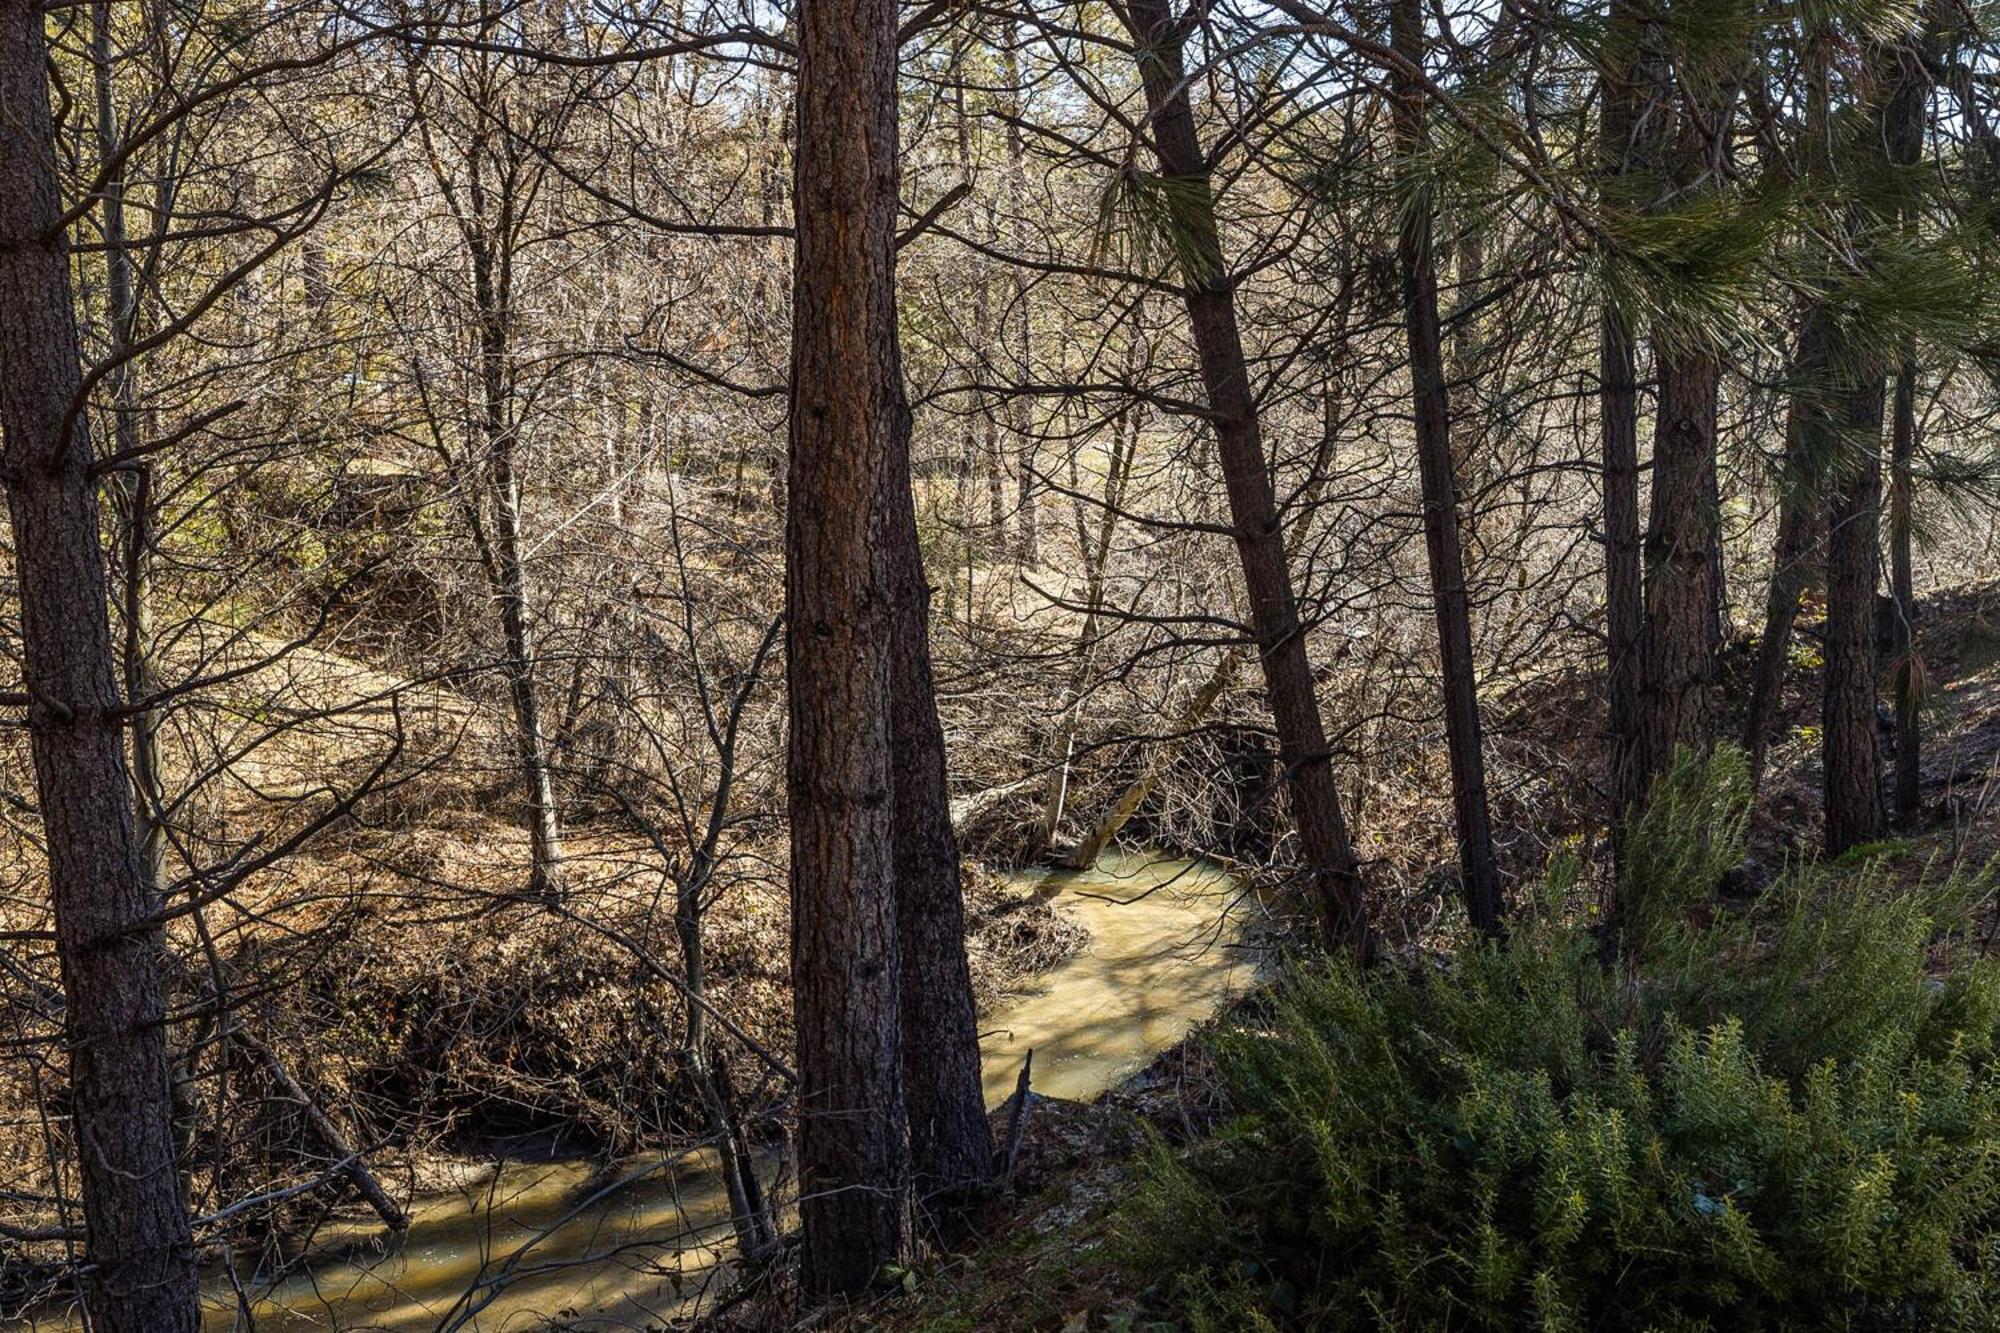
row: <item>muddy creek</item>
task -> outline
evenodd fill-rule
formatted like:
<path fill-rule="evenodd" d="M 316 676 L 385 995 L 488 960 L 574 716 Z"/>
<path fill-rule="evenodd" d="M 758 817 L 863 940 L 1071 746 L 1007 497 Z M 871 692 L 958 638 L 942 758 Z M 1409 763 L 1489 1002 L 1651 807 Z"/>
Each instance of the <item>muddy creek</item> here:
<path fill-rule="evenodd" d="M 312 1330 L 478 1330 L 482 1333 L 527 1333 L 550 1324 L 590 1330 L 644 1328 L 715 1294 L 732 1244 L 726 1199 L 708 1158 L 685 1154 L 631 1158 L 610 1170 L 589 1161 L 501 1164 L 459 1188 L 412 1201 L 410 1229 L 398 1240 L 361 1215 L 322 1231 L 312 1260 L 277 1284 L 246 1285 L 257 1329 L 272 1333 Z M 1034 1050 L 1033 1087 L 1042 1095 L 1081 1100 L 1109 1088 L 1178 1040 L 1250 980 L 1254 964 L 1237 942 L 1241 928 L 1237 886 L 1222 870 L 1203 863 L 1134 854 L 1107 856 L 1089 873 L 1023 872 L 1013 878 L 1018 888 L 1061 895 L 1065 908 L 1091 932 L 1086 949 L 1036 978 L 981 1020 L 986 1096 L 995 1107 L 1012 1093 L 1026 1051 Z M 208 1287 L 207 1333 L 249 1326 L 227 1282 Z M 62 1316 L 29 1327 L 78 1327 Z"/>

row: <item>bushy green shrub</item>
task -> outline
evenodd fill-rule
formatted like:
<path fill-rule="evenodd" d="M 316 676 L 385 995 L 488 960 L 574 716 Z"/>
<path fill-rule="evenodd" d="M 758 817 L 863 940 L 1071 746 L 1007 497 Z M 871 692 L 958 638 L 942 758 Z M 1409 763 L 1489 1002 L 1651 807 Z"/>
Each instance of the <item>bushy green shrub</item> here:
<path fill-rule="evenodd" d="M 1738 857 L 1744 795 L 1739 759 L 1677 769 L 1633 843 L 1634 893 L 1644 895 L 1622 962 L 1605 967 L 1597 934 L 1553 910 L 1570 888 L 1562 867 L 1552 873 L 1543 909 L 1521 913 L 1504 948 L 1466 940 L 1448 966 L 1419 970 L 1302 970 L 1280 985 L 1269 1011 L 1218 1038 L 1218 1057 L 1240 1113 L 1224 1132 L 1188 1151 L 1157 1150 L 1121 1227 L 1127 1260 L 1195 1328 L 1591 1329 L 2000 1329 L 2000 981 L 1961 929 L 1985 876 L 1943 876 L 1921 889 L 1892 887 L 1880 871 L 1800 868 L 1747 908 L 1726 913 L 1712 902 L 1716 878 Z"/>

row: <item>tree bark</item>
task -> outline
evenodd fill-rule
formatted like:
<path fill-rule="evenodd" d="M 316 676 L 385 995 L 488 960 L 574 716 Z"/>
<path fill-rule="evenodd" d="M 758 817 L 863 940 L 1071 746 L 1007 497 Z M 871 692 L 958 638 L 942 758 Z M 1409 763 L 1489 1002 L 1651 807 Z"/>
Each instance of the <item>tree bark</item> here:
<path fill-rule="evenodd" d="M 494 513 L 494 531 L 488 563 L 502 631 L 505 675 L 514 714 L 517 760 L 525 790 L 531 861 L 529 893 L 539 898 L 560 899 L 564 885 L 560 820 L 554 791 L 548 741 L 535 678 L 537 647 L 522 547 L 522 506 L 518 467 L 518 438 L 510 409 L 510 281 L 476 220 L 472 233 L 474 286 L 480 321 L 481 420 L 487 464 L 486 480 Z"/>
<path fill-rule="evenodd" d="M 1801 597 L 1823 559 L 1826 481 L 1837 434 L 1827 396 L 1832 370 L 1833 330 L 1822 302 L 1815 298 L 1805 304 L 1789 375 L 1790 388 L 1779 480 L 1779 512 L 1770 579 L 1744 736 L 1753 788 L 1760 783 L 1785 675 Z M 1832 174 L 1831 81 L 1834 34 L 1823 17 L 1806 27 L 1801 61 L 1804 75 L 1803 171 L 1808 179 L 1826 179 Z"/>
<path fill-rule="evenodd" d="M 1428 562 L 1438 636 L 1462 889 L 1472 926 L 1490 936 L 1500 931 L 1501 893 L 1491 831 L 1465 569 L 1437 295 L 1431 199 L 1426 189 L 1420 198 L 1405 201 L 1398 241 Z M 1398 159 L 1407 160 L 1424 151 L 1428 138 L 1422 89 L 1401 66 L 1392 75 Z M 1412 68 L 1422 68 L 1425 46 L 1421 0 L 1398 0 L 1392 15 L 1392 46 Z"/>
<path fill-rule="evenodd" d="M 1779 480 L 1779 509 L 1772 568 L 1744 734 L 1753 785 L 1761 780 L 1789 656 L 1801 597 L 1812 579 L 1823 537 L 1823 478 L 1828 420 L 1824 402 L 1827 334 L 1823 314 L 1815 307 L 1806 311 L 1791 371 L 1793 385 L 1788 405 L 1784 451 Z"/>
<path fill-rule="evenodd" d="M 108 171 L 102 193 L 100 227 L 105 253 L 105 312 L 111 355 L 123 359 L 136 339 L 138 310 L 125 212 L 126 172 L 117 163 L 122 149 L 115 94 L 109 0 L 93 0 L 90 43 L 98 158 Z M 121 484 L 115 507 L 121 512 L 122 613 L 121 674 L 127 699 L 146 699 L 156 688 L 152 666 L 151 571 L 154 531 L 151 471 L 144 461 L 135 461 L 119 473 Z M 165 803 L 158 740 L 160 720 L 155 709 L 137 710 L 130 723 L 131 772 L 135 791 L 134 814 L 143 870 L 156 885 L 164 884 L 166 837 L 159 820 Z M 127 359 L 110 375 L 112 454 L 137 458 L 141 439 L 137 368 Z"/>
<path fill-rule="evenodd" d="M 1876 603 L 1881 479 L 1880 453 L 1884 384 L 1881 374 L 1863 371 L 1858 382 L 1837 394 L 1851 454 L 1836 471 L 1828 511 L 1827 603 L 1822 747 L 1825 788 L 1825 850 L 1835 856 L 1858 844 L 1881 838 L 1884 827 L 1877 725 Z"/>
<path fill-rule="evenodd" d="M 1606 597 L 1607 730 L 1609 735 L 1609 785 L 1614 848 L 1622 845 L 1619 833 L 1645 795 L 1639 754 L 1641 714 L 1638 652 L 1644 625 L 1644 579 L 1639 514 L 1637 434 L 1638 394 L 1636 360 L 1631 333 L 1622 314 L 1607 305 L 1600 323 L 1600 401 Z"/>
<path fill-rule="evenodd" d="M 1606 678 L 1610 823 L 1614 862 L 1622 855 L 1623 829 L 1646 793 L 1642 753 L 1641 646 L 1645 620 L 1644 565 L 1639 496 L 1637 363 L 1633 330 L 1624 312 L 1607 299 L 1600 318 L 1599 384 L 1606 607 Z M 1629 0 L 1611 0 L 1605 74 L 1601 82 L 1602 113 L 1599 148 L 1603 179 L 1600 189 L 1607 205 L 1629 206 L 1627 181 L 1637 172 L 1641 181 L 1656 157 L 1658 134 L 1645 115 L 1648 96 L 1657 86 L 1650 32 L 1640 8 Z"/>
<path fill-rule="evenodd" d="M 1851 369 L 1836 398 L 1843 440 L 1830 501 L 1826 649 L 1827 666 L 1823 704 L 1823 764 L 1825 775 L 1825 847 L 1830 856 L 1881 837 L 1886 829 L 1877 724 L 1876 593 L 1878 584 L 1885 382 L 1885 360 L 1879 351 L 1863 346 L 1848 349 L 1840 364 Z M 1921 148 L 1928 81 L 1914 36 L 1872 44 L 1875 86 L 1886 91 L 1873 110 L 1873 132 L 1866 140 L 1878 150 L 1885 175 L 1915 162 Z M 1872 215 L 1858 202 L 1851 207 L 1849 225 L 1868 264 L 1869 229 L 1892 219 Z"/>
<path fill-rule="evenodd" d="M 1892 592 L 1896 608 L 1894 686 L 1896 721 L 1893 802 L 1896 818 L 1907 826 L 1921 811 L 1921 706 L 1924 676 L 1913 636 L 1916 616 L 1912 547 L 1914 484 L 1913 464 L 1916 441 L 1915 394 L 1917 367 L 1913 356 L 1905 355 L 1897 374 L 1892 432 L 1890 541 Z"/>
<path fill-rule="evenodd" d="M 1921 787 L 1923 670 L 1914 639 L 1916 612 L 1912 550 L 1916 439 L 1915 393 L 1918 371 L 1913 348 L 1906 345 L 1899 359 L 1893 413 L 1891 459 L 1891 581 L 1896 610 L 1895 672 L 1894 681 L 1896 718 L 1893 805 L 1898 820 L 1906 824 L 1915 821 L 1921 809 Z M 1894 65 L 1890 96 L 1883 107 L 1883 147 L 1890 164 L 1907 169 L 1921 158 L 1930 81 L 1919 45 L 1935 46 L 1936 7 L 1931 5 L 1919 43 L 1891 47 L 1888 54 Z M 1905 209 L 1903 224 L 1915 226 L 1914 211 Z"/>
<path fill-rule="evenodd" d="M 20 590 L 22 657 L 28 721 L 64 989 L 74 1134 L 87 1238 L 86 1299 L 95 1328 L 110 1333 L 193 1333 L 198 1323 L 196 1269 L 190 1226 L 175 1163 L 158 894 L 142 868 L 121 730 L 123 724 L 89 436 L 81 416 L 70 416 L 82 379 L 47 87 L 43 7 L 20 0 L 0 0 L 0 306 L 8 313 L 0 328 L 0 480 L 4 480 Z"/>
<path fill-rule="evenodd" d="M 910 414 L 905 403 L 896 329 L 891 324 L 885 374 L 896 399 L 895 418 L 883 452 L 878 501 L 885 526 L 878 554 L 893 607 L 891 691 L 895 837 L 896 915 L 900 956 L 903 1087 L 915 1183 L 920 1201 L 956 1194 L 989 1178 L 995 1146 L 984 1104 L 976 1013 L 966 952 L 961 868 L 950 815 L 944 739 L 937 709 L 929 645 L 929 586 L 922 560 L 909 469 Z"/>
<path fill-rule="evenodd" d="M 1175 717 L 1161 742 L 1142 761 L 1140 772 L 1084 838 L 1059 863 L 1070 869 L 1088 869 L 1116 838 L 1181 753 L 1192 734 L 1232 682 L 1251 653 L 1241 644 L 1226 649 L 1202 684 Z M 1320 497 L 1337 461 L 1337 382 L 1330 372 L 1321 396 L 1322 432 L 1315 473 L 1301 494 L 1301 516 L 1287 537 L 1287 561 L 1305 546 L 1319 511 Z M 1138 442 L 1136 430 L 1127 453 L 1127 468 Z"/>
<path fill-rule="evenodd" d="M 1706 331 L 1669 316 L 1656 323 L 1653 338 L 1658 400 L 1653 453 L 1651 501 L 1644 551 L 1645 618 L 1639 641 L 1639 770 L 1634 782 L 1642 798 L 1683 748 L 1706 754 L 1712 745 L 1714 725 L 1713 677 L 1719 630 L 1720 517 L 1717 499 L 1717 424 L 1721 355 Z M 1641 187 L 1665 185 L 1668 194 L 1640 202 L 1643 209 L 1682 201 L 1703 189 L 1715 148 L 1729 133 L 1732 96 L 1716 70 L 1693 74 L 1661 56 L 1665 51 L 1684 63 L 1695 56 L 1657 43 L 1672 38 L 1642 19 L 1632 94 L 1636 114 L 1649 124 L 1637 168 L 1656 156 L 1661 170 L 1634 176 Z"/>
<path fill-rule="evenodd" d="M 227 1037 L 243 1046 L 264 1065 L 267 1074 L 286 1099 L 298 1107 L 307 1124 L 336 1162 L 345 1162 L 344 1175 L 385 1226 L 394 1231 L 405 1231 L 410 1223 L 406 1211 L 387 1194 L 361 1154 L 320 1105 L 297 1081 L 276 1051 L 240 1024 Z"/>
<path fill-rule="evenodd" d="M 989 398 L 992 369 L 991 269 L 984 256 L 972 255 L 967 258 L 971 296 L 970 332 L 972 365 L 965 374 L 971 389 L 961 421 L 962 455 L 957 491 L 967 566 L 968 590 L 976 561 L 984 548 L 1004 546 L 1004 486 L 1000 480 L 995 420 L 996 407 Z M 965 89 L 955 89 L 955 124 L 960 176 L 967 181 L 974 180 L 977 162 L 972 133 L 973 119 L 965 103 Z M 975 514 L 975 484 L 983 469 L 986 476 L 988 516 L 983 534 Z M 968 596 L 967 623 L 974 612 Z M 982 431 L 985 437 L 983 454 L 981 444 Z M 989 230 L 993 219 L 988 209 Z"/>
<path fill-rule="evenodd" d="M 462 148 L 463 184 L 449 174 L 433 141 L 426 100 L 412 64 L 407 87 L 432 172 L 465 247 L 475 321 L 470 350 L 476 361 L 477 399 L 464 429 L 483 454 L 462 509 L 496 608 L 502 640 L 499 664 L 514 717 L 514 758 L 524 790 L 524 820 L 530 843 L 529 894 L 554 903 L 562 897 L 564 884 L 560 817 L 553 784 L 550 742 L 536 683 L 538 649 L 528 575 L 523 558 L 523 519 L 514 356 L 514 276 L 523 198 L 534 191 L 522 168 L 527 149 L 504 131 L 503 98 L 488 76 L 475 79 L 462 95 L 470 102 L 468 140 Z M 481 9 L 479 35 L 491 39 L 497 31 L 498 13 L 489 4 Z"/>
<path fill-rule="evenodd" d="M 1678 750 L 1707 751 L 1713 740 L 1714 586 L 1713 544 L 1718 517 L 1712 504 L 1720 360 L 1711 347 L 1685 344 L 1670 336 L 1657 342 L 1659 408 L 1655 434 L 1651 511 L 1646 542 L 1645 623 L 1641 638 L 1642 791 L 1670 767 Z"/>
<path fill-rule="evenodd" d="M 1123 16 L 1139 48 L 1136 53 L 1152 123 L 1153 148 L 1164 174 L 1175 182 L 1175 216 L 1200 258 L 1183 273 L 1183 293 L 1224 474 L 1235 542 L 1243 568 L 1252 621 L 1305 865 L 1327 948 L 1366 960 L 1375 953 L 1358 867 L 1346 827 L 1293 588 L 1234 303 L 1234 282 L 1223 261 L 1207 160 L 1198 139 L 1184 74 L 1182 47 L 1186 31 L 1163 0 L 1132 0 Z"/>
<path fill-rule="evenodd" d="M 897 374 L 893 244 L 897 201 L 896 8 L 892 0 L 821 0 L 800 10 L 796 109 L 794 295 L 786 560 L 793 986 L 799 1073 L 799 1157 L 803 1287 L 814 1296 L 861 1292 L 905 1254 L 909 1233 L 908 1133 L 903 1086 L 894 763 L 895 607 L 886 564 L 875 557 L 895 524 L 882 505 L 883 479 L 906 408 Z"/>
<path fill-rule="evenodd" d="M 1009 95 L 1004 133 L 1008 164 L 1008 199 L 1011 206 L 1010 239 L 1016 254 L 1025 253 L 1027 196 L 1025 142 L 1019 122 L 1023 85 L 1014 25 L 1011 20 L 1002 25 L 1003 79 Z M 1009 424 L 1016 454 L 1017 490 L 1017 558 L 1024 567 L 1033 568 L 1040 564 L 1040 529 L 1036 495 L 1036 443 L 1033 433 L 1033 405 L 1028 395 L 1016 393 L 1009 402 Z M 1029 279 L 1026 268 L 1014 267 L 1012 300 L 1007 313 L 1007 332 L 1022 381 L 1032 381 L 1032 334 Z"/>

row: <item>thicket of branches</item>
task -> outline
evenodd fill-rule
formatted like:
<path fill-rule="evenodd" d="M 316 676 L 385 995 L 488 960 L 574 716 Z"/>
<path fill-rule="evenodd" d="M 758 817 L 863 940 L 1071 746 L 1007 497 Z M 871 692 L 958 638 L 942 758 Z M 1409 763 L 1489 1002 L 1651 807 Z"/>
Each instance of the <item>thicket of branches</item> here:
<path fill-rule="evenodd" d="M 877 838 L 927 828 L 929 869 L 904 845 L 868 863 L 955 920 L 959 863 L 1089 862 L 1121 838 L 1230 859 L 1263 878 L 1336 950 L 1378 959 L 1453 907 L 1497 935 L 1519 878 L 1579 841 L 1613 923 L 1621 830 L 1680 750 L 1740 738 L 1758 774 L 1803 759 L 1824 804 L 1796 841 L 1838 853 L 1924 819 L 1919 597 L 1993 568 L 1996 111 L 1989 14 L 1935 3 L 1219 4 L 748 4 L 0 2 L 0 475 L 10 499 L 0 751 L 0 1305 L 81 1288 L 103 1329 L 190 1328 L 195 1266 L 221 1262 L 244 1290 L 357 1191 L 393 1227 L 426 1151 L 531 1134 L 604 1153 L 705 1141 L 720 1156 L 745 1254 L 775 1254 L 783 1217 L 748 1161 L 840 1078 L 814 1037 L 856 957 L 795 956 L 831 978 L 792 1008 L 786 914 L 861 873 L 798 864 L 797 839 L 825 813 L 785 747 L 843 667 L 798 650 L 801 571 L 827 573 L 845 503 L 894 527 L 906 502 L 922 563 L 863 571 L 890 600 L 876 645 L 899 712 L 813 720 L 831 764 L 856 735 L 949 764 L 910 763 Z M 904 1012 L 905 1072 L 920 1086 L 972 1009 L 1056 929 L 974 868 L 965 889 L 970 940 L 904 941 L 903 968 L 964 1013 Z M 801 437 L 806 393 L 892 395 L 883 491 L 818 469 L 856 436 Z M 878 1215 L 836 1264 L 807 1209 L 809 1282 L 865 1284 L 907 1231 Z M 887 194 L 859 263 L 814 260 L 859 181 Z M 1778 726 L 1790 663 L 1825 657 L 1823 716 L 1809 737 Z M 853 56 L 891 93 L 803 98 L 800 71 Z M 888 339 L 813 362 L 863 288 Z M 805 1188 L 843 1183 L 806 1140 Z"/>

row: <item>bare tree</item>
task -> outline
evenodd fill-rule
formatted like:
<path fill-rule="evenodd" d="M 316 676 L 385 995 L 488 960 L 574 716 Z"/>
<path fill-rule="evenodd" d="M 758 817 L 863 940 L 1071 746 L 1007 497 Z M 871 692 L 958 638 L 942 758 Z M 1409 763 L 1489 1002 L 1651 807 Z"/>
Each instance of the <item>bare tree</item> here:
<path fill-rule="evenodd" d="M 419 60 L 413 47 L 408 54 L 407 88 L 428 164 L 460 237 L 467 274 L 475 393 L 466 421 L 479 483 L 467 492 L 462 512 L 491 592 L 503 644 L 501 667 L 515 720 L 514 741 L 532 850 L 529 894 L 553 900 L 563 896 L 562 841 L 549 733 L 538 683 L 537 609 L 526 563 L 521 454 L 524 442 L 517 362 L 517 259 L 531 231 L 534 201 L 547 173 L 545 144 L 560 139 L 568 107 L 524 93 L 515 61 L 486 51 L 443 52 L 444 70 Z M 505 12 L 499 4 L 481 3 L 472 30 L 475 41 L 491 42 L 500 35 Z M 448 451 L 447 437 L 440 428 L 433 436 Z"/>

